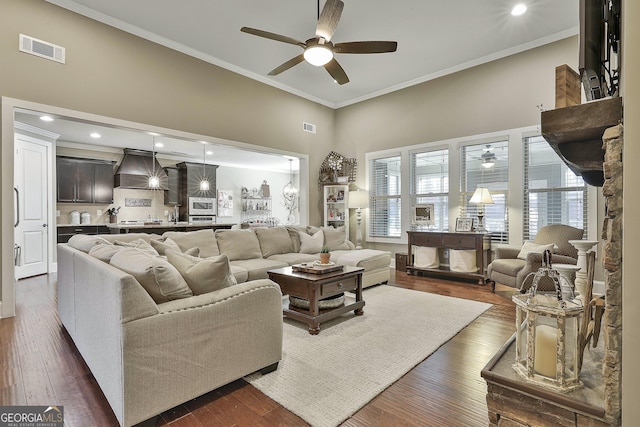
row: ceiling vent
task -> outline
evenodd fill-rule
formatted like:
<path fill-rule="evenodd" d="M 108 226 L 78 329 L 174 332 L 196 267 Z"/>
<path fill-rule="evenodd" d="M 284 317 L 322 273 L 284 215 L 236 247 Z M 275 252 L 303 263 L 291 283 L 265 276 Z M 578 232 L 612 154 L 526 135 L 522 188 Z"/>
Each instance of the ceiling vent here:
<path fill-rule="evenodd" d="M 19 50 L 26 53 L 65 64 L 65 48 L 28 36 L 20 34 L 19 39 Z"/>
<path fill-rule="evenodd" d="M 306 122 L 303 122 L 303 131 L 311 133 L 316 134 L 316 126 L 317 125 Z"/>

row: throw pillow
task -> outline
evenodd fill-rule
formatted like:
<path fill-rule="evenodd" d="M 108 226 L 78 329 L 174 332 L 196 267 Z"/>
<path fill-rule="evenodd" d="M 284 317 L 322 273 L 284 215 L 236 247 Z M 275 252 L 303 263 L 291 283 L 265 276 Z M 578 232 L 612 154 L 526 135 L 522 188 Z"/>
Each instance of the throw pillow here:
<path fill-rule="evenodd" d="M 112 244 L 100 236 L 92 235 L 78 234 L 71 237 L 68 241 L 68 245 L 78 250 L 88 253 L 93 246 L 101 244 Z"/>
<path fill-rule="evenodd" d="M 162 237 L 157 239 L 151 239 L 149 243 L 158 253 L 160 255 L 165 255 L 165 250 L 172 250 L 182 252 L 181 248 L 177 244 L 175 241 L 168 237 Z"/>
<path fill-rule="evenodd" d="M 183 252 L 184 254 L 196 257 L 199 257 L 200 255 L 200 248 L 196 247 L 192 247 L 194 248 L 187 249 L 187 250 Z"/>
<path fill-rule="evenodd" d="M 263 258 L 267 258 L 272 255 L 290 253 L 294 252 L 294 246 L 288 231 L 285 227 L 275 227 L 271 228 L 256 228 L 255 233 L 258 238 Z"/>
<path fill-rule="evenodd" d="M 217 242 L 214 233 L 212 229 L 204 229 L 187 232 L 180 232 L 170 231 L 163 233 L 163 237 L 171 238 L 180 248 L 181 251 L 184 252 L 194 247 L 200 248 L 200 256 L 205 257 L 220 255 Z"/>
<path fill-rule="evenodd" d="M 300 240 L 301 244 L 300 253 L 309 254 L 316 254 L 320 252 L 322 247 L 324 243 L 324 235 L 322 230 L 318 230 L 317 232 L 312 235 L 307 235 L 309 234 L 303 232 L 299 232 Z"/>
<path fill-rule="evenodd" d="M 159 255 L 157 251 L 147 242 L 141 239 L 137 239 L 129 242 L 125 242 L 117 240 L 113 243 L 116 245 L 125 247 L 138 249 L 142 251 L 146 252 L 151 255 Z"/>
<path fill-rule="evenodd" d="M 299 232 L 303 232 L 307 235 L 307 227 L 303 226 L 287 225 L 286 228 L 289 234 L 293 244 L 293 252 L 297 253 L 300 252 L 300 241 Z"/>
<path fill-rule="evenodd" d="M 90 255 L 104 262 L 109 263 L 114 254 L 121 250 L 126 249 L 122 246 L 109 244 L 100 244 L 92 247 L 89 251 L 89 255 Z"/>
<path fill-rule="evenodd" d="M 345 231 L 345 225 L 337 228 L 329 227 L 323 227 L 322 230 L 324 234 L 324 245 L 329 247 L 330 251 L 339 250 L 349 250 L 350 248 L 347 242 L 347 237 Z"/>
<path fill-rule="evenodd" d="M 536 244 L 529 241 L 525 241 L 517 257 L 519 259 L 526 260 L 528 253 L 544 253 L 545 250 L 550 250 L 553 254 L 554 248 L 554 243 L 546 244 Z"/>
<path fill-rule="evenodd" d="M 185 280 L 192 291 L 194 295 L 198 295 L 211 292 L 237 284 L 235 277 L 232 273 L 228 257 L 224 255 L 215 256 L 207 258 L 200 258 L 184 254 L 177 251 L 167 250 L 166 255 L 168 260 L 179 272 Z"/>
<path fill-rule="evenodd" d="M 172 300 L 190 297 L 193 293 L 178 270 L 166 260 L 159 256 L 152 255 L 147 252 L 134 248 L 126 248 L 115 253 L 111 259 L 110 264 L 132 275 L 149 294 L 157 304 Z"/>
<path fill-rule="evenodd" d="M 233 230 L 225 229 L 219 229 L 215 233 L 219 248 L 221 253 L 227 255 L 230 261 L 262 258 L 262 253 L 258 239 L 254 230 L 250 229 Z M 205 254 L 201 254 L 202 258 L 206 258 Z"/>

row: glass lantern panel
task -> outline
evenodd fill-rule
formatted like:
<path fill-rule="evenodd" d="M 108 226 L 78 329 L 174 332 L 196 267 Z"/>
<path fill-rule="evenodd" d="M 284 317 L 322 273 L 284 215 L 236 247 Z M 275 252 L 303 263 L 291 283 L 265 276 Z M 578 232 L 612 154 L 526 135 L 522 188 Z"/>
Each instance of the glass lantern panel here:
<path fill-rule="evenodd" d="M 580 315 L 575 317 L 569 317 L 565 319 L 565 379 L 578 378 L 579 372 L 577 372 L 578 354 L 578 340 L 580 320 Z"/>
<path fill-rule="evenodd" d="M 516 364 L 523 367 L 526 371 L 527 361 L 527 312 L 521 306 L 516 306 L 516 320 L 517 330 L 516 343 L 518 347 L 516 355 Z"/>

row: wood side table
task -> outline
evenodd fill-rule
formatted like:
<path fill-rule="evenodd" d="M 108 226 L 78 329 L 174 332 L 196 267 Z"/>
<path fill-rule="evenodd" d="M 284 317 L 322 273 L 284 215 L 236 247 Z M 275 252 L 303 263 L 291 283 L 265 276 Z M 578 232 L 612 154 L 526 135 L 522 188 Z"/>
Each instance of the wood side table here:
<path fill-rule="evenodd" d="M 290 267 L 268 270 L 267 273 L 270 279 L 279 284 L 283 294 L 309 300 L 309 310 L 291 307 L 288 300 L 283 301 L 283 315 L 308 324 L 310 334 L 317 335 L 320 331 L 321 323 L 353 310 L 355 315 L 362 315 L 365 302 L 362 296 L 362 275 L 365 268 L 349 266 L 343 266 L 343 270 L 322 274 L 316 274 L 294 271 Z M 319 300 L 346 292 L 344 291 L 355 291 L 355 301 L 349 297 L 345 300 L 345 304 L 339 307 L 325 310 L 319 310 Z"/>

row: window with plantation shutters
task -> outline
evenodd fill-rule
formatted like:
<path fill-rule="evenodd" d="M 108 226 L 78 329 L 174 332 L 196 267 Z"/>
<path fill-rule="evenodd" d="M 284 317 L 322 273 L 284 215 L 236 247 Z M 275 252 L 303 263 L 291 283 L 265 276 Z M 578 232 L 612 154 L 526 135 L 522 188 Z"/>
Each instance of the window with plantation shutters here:
<path fill-rule="evenodd" d="M 477 223 L 478 208 L 484 208 L 484 227 L 490 235 L 493 242 L 508 243 L 508 237 L 508 141 L 504 140 L 493 141 L 460 146 L 460 216 L 474 218 Z M 469 202 L 477 187 L 485 187 L 489 189 L 494 203 L 481 206 Z"/>
<path fill-rule="evenodd" d="M 448 148 L 428 151 L 425 150 L 410 152 L 410 176 L 411 180 L 410 193 L 412 207 L 418 204 L 434 204 L 434 210 L 433 212 L 435 224 L 431 227 L 437 230 L 448 230 L 449 166 L 449 161 Z M 411 229 L 415 231 L 427 230 L 429 226 L 411 224 Z"/>
<path fill-rule="evenodd" d="M 541 136 L 524 137 L 524 197 L 523 240 L 533 240 L 540 228 L 546 225 L 561 223 L 585 230 L 585 237 L 588 229 L 587 187 L 581 177 L 575 175 Z"/>
<path fill-rule="evenodd" d="M 369 218 L 369 235 L 373 237 L 400 237 L 402 225 L 401 210 L 401 155 L 395 155 L 387 157 L 371 159 L 369 162 L 369 189 L 370 195 Z"/>

